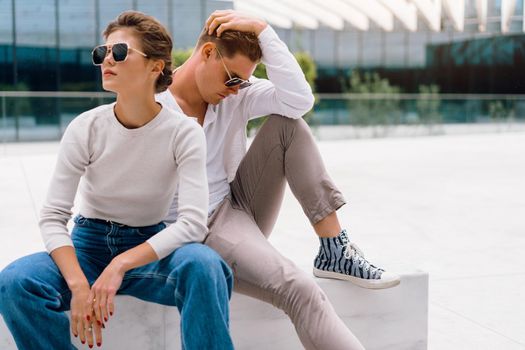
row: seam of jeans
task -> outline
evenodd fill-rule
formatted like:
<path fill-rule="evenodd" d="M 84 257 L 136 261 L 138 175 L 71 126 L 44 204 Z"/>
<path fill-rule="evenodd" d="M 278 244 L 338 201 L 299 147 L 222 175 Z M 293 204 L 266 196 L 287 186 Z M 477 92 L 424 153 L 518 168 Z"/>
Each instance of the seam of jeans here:
<path fill-rule="evenodd" d="M 113 232 L 113 225 L 112 225 L 108 227 L 110 228 L 109 229 L 106 233 L 106 244 L 110 252 L 111 256 L 114 256 L 118 250 L 119 249 L 115 250 L 112 247 L 113 242 L 113 237 L 111 237 L 111 235 Z"/>
<path fill-rule="evenodd" d="M 68 294 L 71 294 L 72 296 L 72 293 L 70 289 L 68 289 L 62 292 L 58 292 L 58 295 L 56 296 L 60 301 L 61 304 L 64 304 L 65 298 Z"/>
<path fill-rule="evenodd" d="M 156 273 L 133 273 L 125 276 L 124 279 L 139 278 L 150 278 L 159 279 L 174 280 L 171 277 L 163 275 Z"/>
<path fill-rule="evenodd" d="M 140 279 L 152 278 L 153 279 L 164 280 L 169 283 L 175 285 L 173 281 L 174 279 L 168 276 L 167 276 L 156 274 L 149 273 L 145 274 L 138 274 L 134 273 L 136 274 L 131 274 L 124 277 L 123 280 Z M 183 299 L 179 292 L 178 294 L 177 288 L 174 288 L 175 298 L 180 299 L 178 300 L 183 301 Z"/>
<path fill-rule="evenodd" d="M 71 294 L 72 293 L 70 289 L 68 288 L 69 289 L 62 291 L 64 292 L 58 292 L 59 296 L 59 297 L 63 298 L 63 296 L 69 294 L 67 293 Z"/>

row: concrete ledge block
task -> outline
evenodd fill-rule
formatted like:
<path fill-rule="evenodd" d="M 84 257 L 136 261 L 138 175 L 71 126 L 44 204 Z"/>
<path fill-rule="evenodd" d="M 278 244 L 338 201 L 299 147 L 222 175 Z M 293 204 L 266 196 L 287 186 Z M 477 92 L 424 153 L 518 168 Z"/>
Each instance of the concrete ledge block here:
<path fill-rule="evenodd" d="M 346 281 L 323 279 L 316 279 L 333 304 L 339 316 L 369 350 L 387 349 L 391 350 L 426 349 L 428 328 L 428 274 L 421 272 L 403 273 L 401 284 L 394 288 L 383 290 L 370 290 L 359 288 Z M 128 296 L 117 296 L 116 301 L 116 313 L 107 325 L 104 333 L 103 348 L 136 350 L 155 349 L 180 349 L 180 319 L 177 309 L 145 302 Z M 234 293 L 231 303 L 231 330 L 236 348 L 253 350 L 272 349 L 294 350 L 302 348 L 293 326 L 284 312 L 268 304 L 246 296 Z M 0 323 L 0 348 L 6 350 L 16 350 L 13 340 L 2 319 Z M 84 348 L 77 338 L 71 338 L 78 348 Z"/>

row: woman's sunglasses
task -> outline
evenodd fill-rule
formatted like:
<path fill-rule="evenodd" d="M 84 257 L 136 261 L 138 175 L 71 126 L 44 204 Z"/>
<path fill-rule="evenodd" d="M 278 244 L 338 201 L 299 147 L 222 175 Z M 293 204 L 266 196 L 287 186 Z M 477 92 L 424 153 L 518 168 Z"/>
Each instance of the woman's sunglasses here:
<path fill-rule="evenodd" d="M 145 57 L 149 57 L 146 54 L 136 49 L 132 48 L 126 43 L 116 43 L 111 45 L 101 45 L 94 48 L 92 52 L 92 58 L 93 64 L 97 66 L 102 64 L 109 51 L 110 51 L 112 55 L 115 62 L 123 62 L 127 59 L 129 50 L 132 50 L 140 54 Z"/>
<path fill-rule="evenodd" d="M 224 84 L 228 87 L 232 87 L 239 86 L 239 89 L 243 89 L 252 85 L 252 83 L 247 80 L 237 77 L 232 77 L 224 61 L 223 57 L 218 48 L 216 48 L 216 50 L 220 58 L 226 72 L 229 78 Z"/>

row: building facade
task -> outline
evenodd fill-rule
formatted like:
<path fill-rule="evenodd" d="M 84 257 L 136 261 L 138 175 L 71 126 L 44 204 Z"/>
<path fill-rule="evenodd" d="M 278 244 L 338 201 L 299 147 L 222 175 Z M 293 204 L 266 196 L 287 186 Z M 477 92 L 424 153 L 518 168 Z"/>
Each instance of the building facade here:
<path fill-rule="evenodd" d="M 132 9 L 144 12 L 157 18 L 166 26 L 172 35 L 176 48 L 187 48 L 193 46 L 208 15 L 215 10 L 233 7 L 231 1 L 195 0 L 114 0 L 110 1 L 90 0 L 0 0 L 0 90 L 91 91 L 100 90 L 100 73 L 91 63 L 91 51 L 93 47 L 102 43 L 103 39 L 101 34 L 107 24 L 123 11 Z"/>
<path fill-rule="evenodd" d="M 100 73 L 91 63 L 90 53 L 93 47 L 102 42 L 101 34 L 106 24 L 124 10 L 134 9 L 153 15 L 166 25 L 172 35 L 176 49 L 187 49 L 193 46 L 207 16 L 216 9 L 238 8 L 267 19 L 292 51 L 307 51 L 318 65 L 317 92 L 344 92 L 340 77 L 348 77 L 353 70 L 377 72 L 405 92 L 417 92 L 420 85 L 438 85 L 441 92 L 466 93 L 525 93 L 525 70 L 521 68 L 525 58 L 524 0 L 369 0 L 362 2 L 355 0 L 303 0 L 226 0 L 114 0 L 105 2 L 98 0 L 0 0 L 0 90 L 65 91 L 100 91 Z M 384 13 L 383 18 L 375 15 L 371 3 L 384 12 L 388 4 L 395 15 Z M 354 18 L 344 17 L 343 7 L 334 6 L 353 5 Z M 411 24 L 401 20 L 409 8 L 414 16 Z M 434 4 L 438 15 L 424 9 L 423 4 Z M 406 6 L 403 13 L 396 12 L 393 4 Z M 344 20 L 337 17 L 339 11 Z"/>

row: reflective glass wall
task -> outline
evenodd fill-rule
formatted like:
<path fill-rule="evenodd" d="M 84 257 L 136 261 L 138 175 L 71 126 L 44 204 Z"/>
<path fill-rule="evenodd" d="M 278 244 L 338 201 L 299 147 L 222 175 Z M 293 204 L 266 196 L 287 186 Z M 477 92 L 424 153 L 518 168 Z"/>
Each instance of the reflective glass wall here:
<path fill-rule="evenodd" d="M 110 1 L 92 0 L 0 0 L 0 90 L 63 91 L 100 91 L 98 71 L 91 65 L 90 53 L 93 47 L 102 42 L 101 33 L 107 24 L 124 10 L 134 9 L 152 15 L 160 20 L 171 32 L 176 48 L 188 48 L 194 45 L 204 21 L 210 13 L 217 9 L 232 8 L 231 1 L 195 0 L 114 0 Z"/>
<path fill-rule="evenodd" d="M 517 62 L 525 61 L 525 54 L 520 43 L 525 40 L 523 19 L 524 11 L 524 0 L 516 0 L 514 10 L 510 19 L 508 33 L 502 33 L 501 24 L 501 0 L 488 0 L 487 21 L 485 31 L 480 31 L 476 8 L 476 0 L 465 0 L 465 24 L 463 32 L 456 30 L 450 18 L 443 14 L 440 33 L 432 31 L 422 16 L 418 16 L 417 31 L 409 32 L 396 18 L 393 32 L 384 32 L 371 20 L 369 31 L 363 32 L 347 25 L 341 33 L 324 27 L 317 30 L 283 29 L 277 31 L 293 51 L 308 51 L 313 57 L 319 67 L 317 85 L 319 92 L 344 92 L 344 88 L 340 82 L 340 77 L 349 75 L 352 70 L 369 71 L 377 72 L 407 93 L 419 93 L 419 85 L 438 85 L 443 93 L 525 93 L 525 72 Z M 490 61 L 482 57 L 491 56 Z"/>

